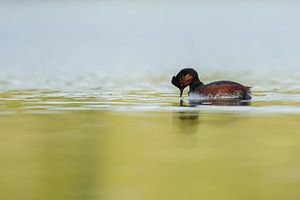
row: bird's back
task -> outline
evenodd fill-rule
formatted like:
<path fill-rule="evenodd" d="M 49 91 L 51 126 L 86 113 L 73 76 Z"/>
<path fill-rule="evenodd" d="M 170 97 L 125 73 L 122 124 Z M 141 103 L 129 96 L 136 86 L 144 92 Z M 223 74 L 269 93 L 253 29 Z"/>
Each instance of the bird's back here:
<path fill-rule="evenodd" d="M 208 84 L 204 85 L 201 86 L 191 91 L 190 90 L 190 95 L 193 96 L 198 96 L 198 98 L 207 100 L 228 99 L 234 99 L 247 100 L 251 99 L 250 93 L 250 87 L 247 87 L 235 82 L 229 81 L 215 81 L 217 82 L 212 82 Z"/>

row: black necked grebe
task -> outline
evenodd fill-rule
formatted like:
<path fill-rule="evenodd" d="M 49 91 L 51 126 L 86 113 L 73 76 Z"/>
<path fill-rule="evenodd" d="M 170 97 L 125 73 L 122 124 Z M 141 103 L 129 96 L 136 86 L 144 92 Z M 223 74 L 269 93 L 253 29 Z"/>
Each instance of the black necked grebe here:
<path fill-rule="evenodd" d="M 199 80 L 198 73 L 194 69 L 190 68 L 185 68 L 180 71 L 177 75 L 172 77 L 172 84 L 176 86 L 176 87 L 180 89 L 180 97 L 181 99 L 184 88 L 188 86 L 190 87 L 189 96 L 193 98 L 196 98 L 204 100 L 229 100 L 233 99 L 240 100 L 247 100 L 251 99 L 250 93 L 250 87 L 244 86 L 238 83 L 230 81 L 218 81 L 205 84 Z"/>

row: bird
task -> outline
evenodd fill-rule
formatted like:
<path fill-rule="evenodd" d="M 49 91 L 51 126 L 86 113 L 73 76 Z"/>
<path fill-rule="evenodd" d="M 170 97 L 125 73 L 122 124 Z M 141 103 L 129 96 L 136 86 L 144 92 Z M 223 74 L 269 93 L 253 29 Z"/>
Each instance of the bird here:
<path fill-rule="evenodd" d="M 212 101 L 219 100 L 251 100 L 251 90 L 250 92 L 251 87 L 245 86 L 241 84 L 236 82 L 223 80 L 221 81 L 217 81 L 206 84 L 200 81 L 198 74 L 193 68 L 183 68 L 177 75 L 172 77 L 171 83 L 175 86 L 180 89 L 180 98 L 182 98 L 183 90 L 189 85 L 189 97 L 196 99 L 203 100 L 214 100 Z"/>

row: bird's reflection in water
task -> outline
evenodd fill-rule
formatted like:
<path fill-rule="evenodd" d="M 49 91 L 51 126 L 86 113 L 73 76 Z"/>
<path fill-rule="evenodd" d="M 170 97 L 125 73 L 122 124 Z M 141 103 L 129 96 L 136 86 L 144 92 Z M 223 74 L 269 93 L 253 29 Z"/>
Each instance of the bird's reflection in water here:
<path fill-rule="evenodd" d="M 182 133 L 195 133 L 197 130 L 200 123 L 199 116 L 199 111 L 195 110 L 196 111 L 180 111 L 175 113 L 175 122 L 176 126 L 179 125 L 179 127 Z"/>
<path fill-rule="evenodd" d="M 188 110 L 176 112 L 175 115 L 176 120 L 175 121 L 182 131 L 182 133 L 193 133 L 197 132 L 198 128 L 201 123 L 201 111 L 196 109 L 194 110 L 188 109 Z M 233 100 L 211 101 L 201 101 L 189 100 L 189 102 L 185 102 L 181 99 L 179 103 L 181 107 L 190 107 L 211 106 L 247 106 L 252 105 L 250 101 Z M 213 124 L 220 124 L 225 125 L 224 124 L 233 123 L 236 119 L 237 121 L 236 117 L 227 114 L 219 114 L 214 117 Z M 206 124 L 208 122 L 210 121 L 204 120 Z M 220 117 L 215 117 L 218 116 Z M 215 122 L 217 121 L 218 123 Z"/>
<path fill-rule="evenodd" d="M 251 101 L 245 100 L 213 100 L 209 101 L 197 100 L 189 100 L 189 106 L 192 107 L 204 105 L 221 106 L 247 106 L 251 105 Z M 183 104 L 184 103 L 180 102 L 180 106 L 183 106 Z"/>
<path fill-rule="evenodd" d="M 181 98 L 179 105 L 183 107 L 195 107 L 203 105 L 220 106 L 249 106 L 251 105 L 251 101 L 245 100 L 209 100 L 211 101 L 203 100 L 197 100 L 193 99 L 188 101 L 188 103 L 185 103 Z"/>

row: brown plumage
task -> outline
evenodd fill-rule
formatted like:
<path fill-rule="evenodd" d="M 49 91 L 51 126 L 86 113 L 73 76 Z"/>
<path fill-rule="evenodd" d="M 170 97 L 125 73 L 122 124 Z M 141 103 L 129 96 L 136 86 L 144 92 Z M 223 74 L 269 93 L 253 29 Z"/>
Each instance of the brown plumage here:
<path fill-rule="evenodd" d="M 187 68 L 180 71 L 177 75 L 172 78 L 172 83 L 180 89 L 180 98 L 182 95 L 182 93 L 185 87 L 190 86 L 189 96 L 192 98 L 207 100 L 237 99 L 242 100 L 247 100 L 251 99 L 250 93 L 250 87 L 244 86 L 238 83 L 230 81 L 218 81 L 207 84 L 203 84 L 199 79 L 197 72 L 193 69 Z"/>
<path fill-rule="evenodd" d="M 249 87 L 246 87 L 234 82 L 228 81 L 216 81 L 218 82 L 213 82 L 209 84 L 200 86 L 194 89 L 189 92 L 190 95 L 197 95 L 201 98 L 206 99 L 249 99 L 250 89 Z"/>

